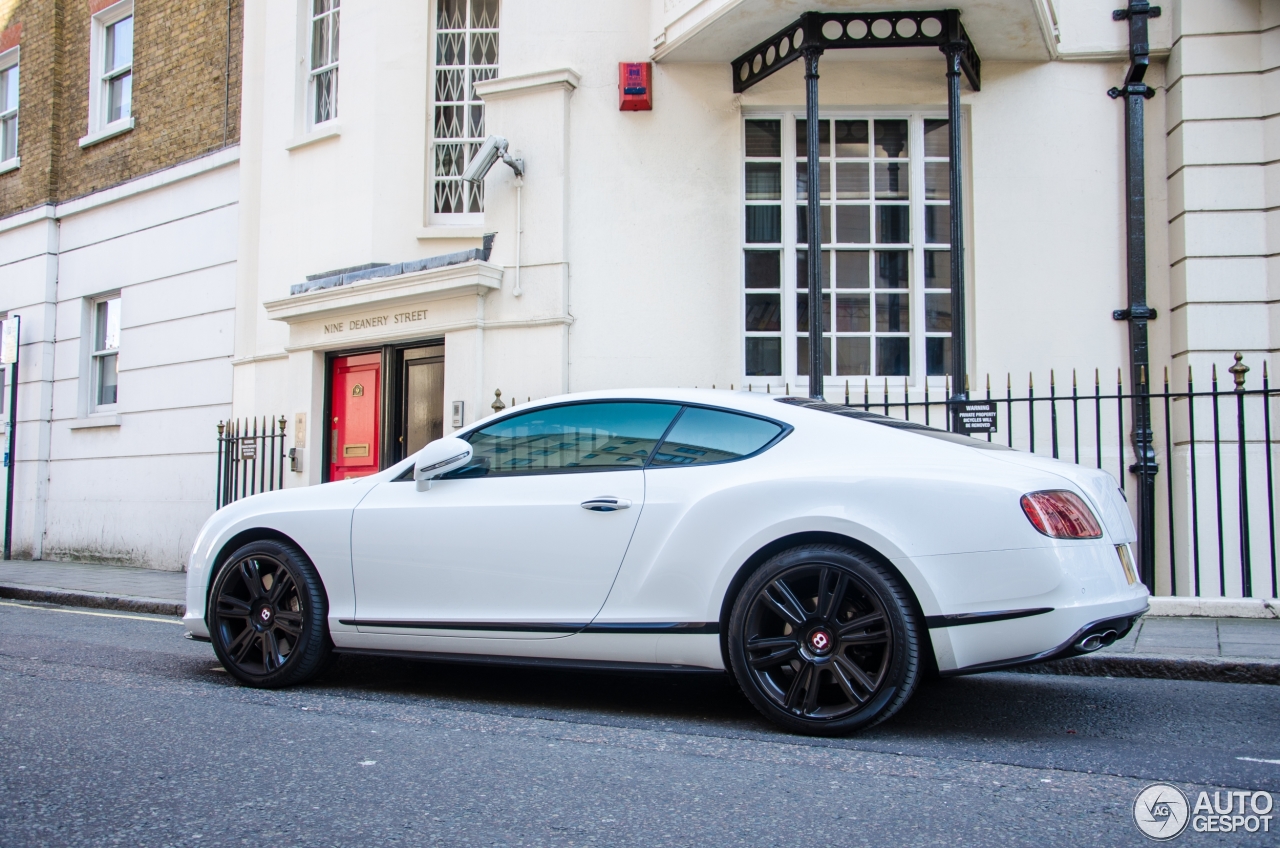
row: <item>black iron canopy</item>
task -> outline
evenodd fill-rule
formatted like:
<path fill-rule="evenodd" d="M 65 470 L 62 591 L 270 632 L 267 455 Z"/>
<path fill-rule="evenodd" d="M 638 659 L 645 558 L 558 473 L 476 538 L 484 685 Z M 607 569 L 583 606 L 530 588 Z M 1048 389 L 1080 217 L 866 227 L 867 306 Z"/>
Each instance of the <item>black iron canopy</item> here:
<path fill-rule="evenodd" d="M 740 93 L 800 58 L 807 49 L 841 49 L 903 47 L 935 47 L 944 50 L 950 45 L 960 45 L 960 66 L 973 90 L 980 90 L 980 59 L 961 22 L 958 9 L 918 12 L 842 13 L 810 12 L 732 61 L 734 93 Z"/>
<path fill-rule="evenodd" d="M 806 160 L 811 163 L 819 160 L 819 121 L 818 74 L 819 58 L 828 49 L 852 49 L 868 47 L 939 47 L 946 59 L 950 188 L 951 360 L 949 364 L 953 403 L 967 398 L 966 322 L 962 216 L 960 76 L 966 76 L 974 92 L 980 89 L 980 60 L 960 20 L 959 10 L 852 13 L 805 12 L 798 20 L 732 61 L 733 91 L 739 94 L 802 56 L 805 61 L 806 113 Z M 807 251 L 807 290 L 821 292 L 821 192 L 809 190 L 806 207 Z M 823 309 L 809 309 L 809 361 L 807 365 L 810 398 L 822 399 L 824 378 Z"/>

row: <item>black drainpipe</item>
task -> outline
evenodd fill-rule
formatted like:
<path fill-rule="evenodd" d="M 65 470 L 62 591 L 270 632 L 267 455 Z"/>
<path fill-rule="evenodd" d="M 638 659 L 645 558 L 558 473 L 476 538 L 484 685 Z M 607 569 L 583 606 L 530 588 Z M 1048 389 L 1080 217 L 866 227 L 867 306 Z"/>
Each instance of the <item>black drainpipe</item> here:
<path fill-rule="evenodd" d="M 1112 11 L 1113 21 L 1128 21 L 1130 63 L 1123 86 L 1109 89 L 1108 95 L 1114 99 L 1123 97 L 1125 110 L 1126 241 L 1128 308 L 1113 311 L 1113 319 L 1128 321 L 1130 349 L 1130 382 L 1132 394 L 1132 443 L 1136 460 L 1128 469 L 1137 476 L 1138 556 L 1140 578 L 1154 593 L 1155 535 L 1155 478 L 1158 472 L 1153 441 L 1149 387 L 1152 377 L 1149 358 L 1148 321 L 1156 319 L 1156 311 L 1147 305 L 1145 221 L 1144 124 L 1144 99 L 1152 98 L 1156 91 L 1143 82 L 1149 63 L 1148 18 L 1161 15 L 1161 9 L 1143 0 L 1130 0 L 1127 8 Z"/>

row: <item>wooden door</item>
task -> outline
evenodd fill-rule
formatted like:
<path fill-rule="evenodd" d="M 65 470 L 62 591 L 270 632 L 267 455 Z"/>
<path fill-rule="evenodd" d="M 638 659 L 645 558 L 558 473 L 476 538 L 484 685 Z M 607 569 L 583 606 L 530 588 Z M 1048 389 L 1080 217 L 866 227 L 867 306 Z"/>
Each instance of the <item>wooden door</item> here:
<path fill-rule="evenodd" d="M 334 481 L 370 475 L 379 471 L 381 396 L 381 353 L 336 357 L 331 362 L 331 409 L 329 457 L 329 480 Z"/>

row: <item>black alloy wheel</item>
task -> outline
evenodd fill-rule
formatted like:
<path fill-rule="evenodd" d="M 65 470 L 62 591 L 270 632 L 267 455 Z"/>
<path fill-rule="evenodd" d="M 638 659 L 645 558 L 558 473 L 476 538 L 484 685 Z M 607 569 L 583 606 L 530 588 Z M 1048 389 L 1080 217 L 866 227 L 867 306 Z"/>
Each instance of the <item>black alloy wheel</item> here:
<path fill-rule="evenodd" d="M 273 539 L 247 544 L 229 557 L 214 582 L 209 602 L 208 623 L 214 650 L 225 669 L 242 683 L 259 688 L 274 688 L 301 683 L 321 671 L 332 650 L 327 627 L 327 601 L 320 578 L 306 556 L 294 546 Z"/>
<path fill-rule="evenodd" d="M 735 676 L 749 699 L 766 717 L 787 729 L 813 735 L 838 735 L 885 720 L 898 710 L 913 693 L 920 671 L 917 623 L 909 593 L 896 574 L 876 559 L 859 551 L 835 545 L 809 545 L 788 550 L 770 559 L 748 580 L 735 601 L 729 628 L 729 655 Z"/>

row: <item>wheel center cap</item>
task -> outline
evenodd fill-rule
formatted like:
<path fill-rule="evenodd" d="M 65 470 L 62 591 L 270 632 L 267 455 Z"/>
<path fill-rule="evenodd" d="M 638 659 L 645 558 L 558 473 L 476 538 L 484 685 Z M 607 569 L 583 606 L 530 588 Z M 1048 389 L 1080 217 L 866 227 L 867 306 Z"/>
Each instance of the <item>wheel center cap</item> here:
<path fill-rule="evenodd" d="M 270 605 L 263 605 L 258 611 L 257 615 L 258 623 L 263 626 L 271 625 L 274 615 Z"/>
<path fill-rule="evenodd" d="M 816 654 L 825 654 L 831 649 L 833 641 L 829 632 L 821 628 L 817 628 L 810 633 L 808 641 L 811 648 Z"/>

